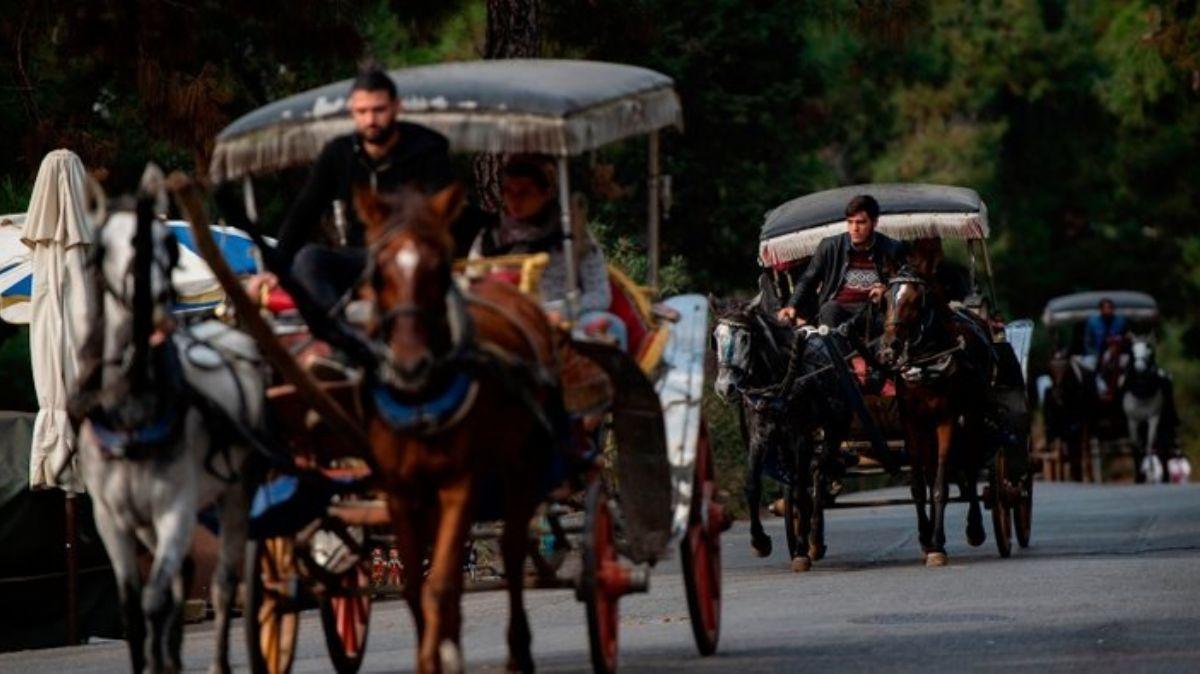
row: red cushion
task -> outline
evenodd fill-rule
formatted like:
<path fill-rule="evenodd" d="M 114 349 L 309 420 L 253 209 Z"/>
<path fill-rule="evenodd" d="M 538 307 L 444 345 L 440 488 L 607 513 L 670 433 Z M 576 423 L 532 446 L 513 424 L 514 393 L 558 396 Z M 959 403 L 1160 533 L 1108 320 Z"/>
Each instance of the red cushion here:
<path fill-rule="evenodd" d="M 266 309 L 273 314 L 278 314 L 287 311 L 294 310 L 296 306 L 292 297 L 285 291 L 281 288 L 277 287 L 269 290 L 266 301 Z"/>
<path fill-rule="evenodd" d="M 494 268 L 489 270 L 486 275 L 487 280 L 501 281 L 516 286 L 520 285 L 522 274 L 519 268 L 504 267 L 506 268 Z"/>
<path fill-rule="evenodd" d="M 636 306 L 626 293 L 623 288 L 610 277 L 611 301 L 609 311 L 621 319 L 626 325 L 628 332 L 628 351 L 632 354 L 638 354 L 642 343 L 648 332 L 648 328 L 637 311 Z"/>

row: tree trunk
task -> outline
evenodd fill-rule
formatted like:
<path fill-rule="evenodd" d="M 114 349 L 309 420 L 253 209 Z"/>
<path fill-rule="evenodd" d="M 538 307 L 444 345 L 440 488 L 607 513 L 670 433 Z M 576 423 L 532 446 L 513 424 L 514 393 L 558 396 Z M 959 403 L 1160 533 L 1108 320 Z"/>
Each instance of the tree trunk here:
<path fill-rule="evenodd" d="M 539 0 L 487 0 L 487 15 L 485 59 L 532 58 L 538 56 L 540 49 L 539 18 Z M 482 209 L 494 212 L 499 210 L 500 196 L 498 175 L 502 157 L 494 154 L 481 154 L 475 160 L 474 171 L 478 196 Z"/>

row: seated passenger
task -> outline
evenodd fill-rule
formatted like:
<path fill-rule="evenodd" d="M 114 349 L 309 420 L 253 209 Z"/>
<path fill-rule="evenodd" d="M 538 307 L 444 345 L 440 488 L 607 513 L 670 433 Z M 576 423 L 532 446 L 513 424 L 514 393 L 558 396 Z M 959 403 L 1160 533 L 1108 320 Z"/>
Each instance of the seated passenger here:
<path fill-rule="evenodd" d="M 542 305 L 553 321 L 560 321 L 565 311 L 567 292 L 567 269 L 561 220 L 561 207 L 555 195 L 556 178 L 554 166 L 548 158 L 524 155 L 511 159 L 501 171 L 502 213 L 481 230 L 474 250 L 487 257 L 511 254 L 547 253 L 551 257 L 539 283 Z M 574 252 L 578 274 L 578 309 L 580 313 L 576 329 L 587 335 L 611 340 L 623 349 L 627 347 L 627 329 L 621 319 L 607 311 L 612 299 L 606 262 L 600 247 L 577 217 L 573 236 Z"/>
<path fill-rule="evenodd" d="M 1115 304 L 1108 298 L 1102 298 L 1099 304 L 1099 313 L 1089 317 L 1085 325 L 1084 344 L 1084 355 L 1094 357 L 1098 357 L 1104 352 L 1108 341 L 1112 338 L 1126 339 L 1128 331 L 1128 323 L 1125 317 L 1115 314 Z"/>
<path fill-rule="evenodd" d="M 1093 373 L 1096 392 L 1103 400 L 1108 397 L 1113 387 L 1108 380 L 1113 376 L 1106 377 L 1106 372 L 1123 371 L 1128 359 L 1125 353 L 1128 334 L 1128 323 L 1126 318 L 1115 313 L 1115 306 L 1110 298 L 1101 298 L 1098 308 L 1100 312 L 1089 317 L 1085 325 L 1083 344 L 1084 354 L 1077 359 L 1085 368 Z"/>

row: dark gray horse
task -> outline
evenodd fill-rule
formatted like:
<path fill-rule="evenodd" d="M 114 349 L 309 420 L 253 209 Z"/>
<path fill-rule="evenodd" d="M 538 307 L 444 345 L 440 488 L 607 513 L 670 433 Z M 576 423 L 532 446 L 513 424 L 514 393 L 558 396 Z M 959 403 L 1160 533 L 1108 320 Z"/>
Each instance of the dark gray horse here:
<path fill-rule="evenodd" d="M 851 414 L 833 368 L 833 356 L 826 339 L 810 329 L 797 330 L 777 323 L 757 302 L 712 302 L 717 322 L 714 335 L 718 371 L 715 386 L 718 397 L 738 405 L 743 435 L 748 451 L 748 471 L 745 494 L 750 509 L 752 546 L 759 556 L 768 556 L 772 549 L 771 538 L 763 530 L 760 517 L 763 472 L 789 486 L 788 508 L 799 508 L 798 516 L 789 519 L 792 567 L 796 571 L 807 571 L 824 554 L 823 513 L 830 473 L 839 471 L 840 465 L 834 457 L 850 430 Z"/>

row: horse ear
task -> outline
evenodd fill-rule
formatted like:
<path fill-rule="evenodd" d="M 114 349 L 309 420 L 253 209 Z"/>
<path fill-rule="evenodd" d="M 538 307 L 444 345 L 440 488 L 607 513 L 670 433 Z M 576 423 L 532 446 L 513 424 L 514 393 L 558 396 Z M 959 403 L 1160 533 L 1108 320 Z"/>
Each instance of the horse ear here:
<path fill-rule="evenodd" d="M 464 190 L 460 183 L 454 182 L 431 196 L 428 203 L 431 212 L 437 221 L 447 225 L 457 217 L 463 206 Z"/>
<path fill-rule="evenodd" d="M 368 189 L 355 189 L 353 197 L 355 209 L 364 227 L 366 240 L 371 243 L 377 239 L 391 213 L 391 206 L 374 192 Z"/>

